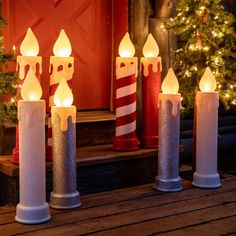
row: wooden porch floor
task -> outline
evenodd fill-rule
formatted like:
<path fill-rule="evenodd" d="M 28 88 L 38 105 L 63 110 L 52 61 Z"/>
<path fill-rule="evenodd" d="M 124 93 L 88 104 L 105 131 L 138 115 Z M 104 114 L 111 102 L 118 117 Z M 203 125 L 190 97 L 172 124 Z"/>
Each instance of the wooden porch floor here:
<path fill-rule="evenodd" d="M 192 187 L 191 182 L 187 180 L 183 180 L 184 189 L 180 192 L 172 193 L 165 193 L 159 192 L 153 189 L 153 184 L 145 185 L 96 194 L 87 195 L 81 197 L 82 205 L 79 209 L 65 211 L 50 209 L 52 219 L 47 223 L 36 225 L 26 225 L 20 224 L 14 221 L 15 213 L 15 207 L 11 206 L 4 206 L 0 208 L 0 236 L 21 234 L 28 235 L 69 235 L 123 235 L 138 235 L 178 235 L 182 236 L 187 235 L 196 236 L 236 235 L 236 176 L 230 175 L 224 175 L 222 181 L 222 187 L 218 189 L 200 189 Z"/>

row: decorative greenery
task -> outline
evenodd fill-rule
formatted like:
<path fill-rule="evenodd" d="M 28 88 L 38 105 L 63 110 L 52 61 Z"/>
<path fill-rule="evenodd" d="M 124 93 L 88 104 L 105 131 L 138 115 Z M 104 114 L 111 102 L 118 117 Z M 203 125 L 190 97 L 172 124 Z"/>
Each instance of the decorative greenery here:
<path fill-rule="evenodd" d="M 11 122 L 16 123 L 17 119 L 16 120 L 17 109 L 15 95 L 16 97 L 17 81 L 17 76 L 15 72 L 11 72 L 7 71 L 7 66 L 9 61 L 13 61 L 15 56 L 11 53 L 6 53 L 5 48 L 1 45 L 3 45 L 3 37 L 0 37 L 0 125 L 1 125 L 5 122 Z M 0 30 L 2 30 L 2 27 L 6 25 L 6 21 L 0 16 Z"/>
<path fill-rule="evenodd" d="M 175 60 L 176 72 L 180 85 L 180 91 L 183 97 L 182 104 L 185 112 L 188 112 L 193 109 L 194 103 L 194 97 L 198 88 L 199 82 L 207 66 L 210 67 L 217 80 L 217 89 L 220 93 L 220 99 L 225 109 L 229 108 L 231 104 L 236 104 L 236 55 L 235 51 L 236 47 L 236 34 L 233 25 L 235 20 L 233 15 L 225 10 L 221 0 L 178 0 L 176 8 L 177 14 L 174 18 L 170 18 L 169 22 L 165 22 L 165 28 L 170 31 L 179 36 L 179 39 L 182 45 L 174 54 Z"/>

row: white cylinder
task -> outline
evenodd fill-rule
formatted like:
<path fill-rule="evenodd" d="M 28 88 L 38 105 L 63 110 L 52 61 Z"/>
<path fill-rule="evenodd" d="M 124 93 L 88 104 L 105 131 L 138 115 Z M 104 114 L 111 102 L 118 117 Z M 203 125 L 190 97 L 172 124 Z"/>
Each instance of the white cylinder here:
<path fill-rule="evenodd" d="M 45 200 L 46 196 L 45 175 L 45 100 L 31 101 L 20 100 L 18 103 L 19 134 L 19 168 L 20 190 L 20 202 L 17 206 L 15 220 L 21 223 L 32 224 L 41 223 L 50 220 L 49 207 Z"/>
<path fill-rule="evenodd" d="M 193 185 L 198 187 L 205 188 L 215 188 L 220 186 L 220 180 L 219 175 L 217 172 L 217 148 L 218 126 L 218 116 L 219 96 L 218 92 L 197 92 L 196 103 L 197 110 L 196 121 L 196 170 L 193 177 Z"/>

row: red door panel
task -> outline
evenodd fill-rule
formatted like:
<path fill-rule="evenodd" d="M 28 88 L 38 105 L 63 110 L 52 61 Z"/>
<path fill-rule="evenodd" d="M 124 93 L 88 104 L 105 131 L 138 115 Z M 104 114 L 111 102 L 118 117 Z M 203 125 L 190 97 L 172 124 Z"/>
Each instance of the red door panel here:
<path fill-rule="evenodd" d="M 73 91 L 75 103 L 79 109 L 102 109 L 110 107 L 111 76 L 112 48 L 112 1 L 108 0 L 14 0 L 2 0 L 2 11 L 3 17 L 7 19 L 9 23 L 3 32 L 4 40 L 4 44 L 7 49 L 11 49 L 13 45 L 16 45 L 16 54 L 19 55 L 19 47 L 25 35 L 27 28 L 31 27 L 37 37 L 40 47 L 40 54 L 43 58 L 43 73 L 41 78 L 44 94 L 44 98 L 48 98 L 49 90 L 49 74 L 48 70 L 49 64 L 49 57 L 54 54 L 52 49 L 61 29 L 64 28 L 70 40 L 72 47 L 72 55 L 75 59 L 75 73 L 73 79 Z"/>

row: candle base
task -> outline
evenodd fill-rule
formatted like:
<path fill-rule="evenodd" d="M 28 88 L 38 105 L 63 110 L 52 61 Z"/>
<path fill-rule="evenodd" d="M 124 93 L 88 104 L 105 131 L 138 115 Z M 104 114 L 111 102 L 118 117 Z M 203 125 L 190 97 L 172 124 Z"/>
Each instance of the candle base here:
<path fill-rule="evenodd" d="M 174 192 L 182 190 L 181 182 L 181 178 L 180 177 L 172 179 L 162 179 L 157 176 L 155 180 L 155 189 L 165 192 Z"/>
<path fill-rule="evenodd" d="M 27 224 L 36 224 L 43 223 L 49 221 L 51 217 L 49 213 L 49 207 L 47 203 L 44 204 L 40 206 L 25 206 L 21 204 L 18 204 L 16 208 L 16 215 L 15 220 L 20 223 Z"/>
<path fill-rule="evenodd" d="M 160 137 L 156 136 L 142 136 L 142 138 L 141 143 L 142 147 L 147 148 L 157 148 L 158 146 L 158 138 Z"/>
<path fill-rule="evenodd" d="M 117 138 L 117 136 L 114 140 L 113 145 L 113 150 L 116 151 L 134 151 L 139 149 L 139 144 L 140 144 L 138 139 L 136 137 L 132 138 Z"/>
<path fill-rule="evenodd" d="M 78 191 L 75 191 L 77 192 L 66 194 L 60 194 L 52 192 L 50 198 L 50 202 L 49 204 L 51 208 L 60 209 L 71 209 L 79 207 L 81 204 L 80 199 L 80 195 Z"/>
<path fill-rule="evenodd" d="M 221 185 L 220 181 L 220 177 L 218 173 L 209 175 L 202 175 L 195 172 L 193 176 L 193 183 L 192 181 L 193 186 L 195 186 L 201 188 L 219 188 Z"/>

